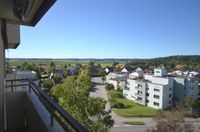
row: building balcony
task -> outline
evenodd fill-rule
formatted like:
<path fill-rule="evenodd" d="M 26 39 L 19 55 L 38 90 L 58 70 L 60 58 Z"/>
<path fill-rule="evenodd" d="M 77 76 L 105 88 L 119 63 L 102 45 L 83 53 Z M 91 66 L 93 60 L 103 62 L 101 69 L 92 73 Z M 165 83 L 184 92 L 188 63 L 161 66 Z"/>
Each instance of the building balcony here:
<path fill-rule="evenodd" d="M 39 88 L 36 84 L 36 83 L 30 80 L 24 79 L 19 79 L 17 80 L 7 80 L 6 83 L 4 107 L 5 107 L 4 114 L 5 118 L 4 120 L 5 132 L 11 132 L 15 131 L 26 132 L 54 132 L 75 131 L 82 132 L 89 131 L 76 120 L 67 112 L 61 107 L 58 104 L 55 100 L 46 93 Z"/>
<path fill-rule="evenodd" d="M 135 96 L 140 97 L 142 97 L 144 95 L 140 93 L 135 93 Z"/>
<path fill-rule="evenodd" d="M 138 91 L 142 91 L 142 87 L 135 86 L 135 89 Z"/>
<path fill-rule="evenodd" d="M 124 90 L 129 91 L 130 91 L 130 88 L 126 86 L 124 89 Z"/>
<path fill-rule="evenodd" d="M 135 99 L 135 102 L 139 104 L 143 104 L 143 103 L 142 99 L 137 99 L 139 98 Z"/>

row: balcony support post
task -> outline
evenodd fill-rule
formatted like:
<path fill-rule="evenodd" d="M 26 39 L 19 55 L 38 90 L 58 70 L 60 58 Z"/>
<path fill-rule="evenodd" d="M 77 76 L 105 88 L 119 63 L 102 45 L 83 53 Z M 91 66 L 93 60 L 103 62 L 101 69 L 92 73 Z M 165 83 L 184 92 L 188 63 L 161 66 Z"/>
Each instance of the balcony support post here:
<path fill-rule="evenodd" d="M 5 21 L 3 22 L 4 21 L 0 19 L 0 131 L 4 131 L 4 88 L 5 84 L 4 86 L 5 78 L 5 44 L 3 38 L 3 34 L 2 29 L 3 29 L 5 25 Z"/>

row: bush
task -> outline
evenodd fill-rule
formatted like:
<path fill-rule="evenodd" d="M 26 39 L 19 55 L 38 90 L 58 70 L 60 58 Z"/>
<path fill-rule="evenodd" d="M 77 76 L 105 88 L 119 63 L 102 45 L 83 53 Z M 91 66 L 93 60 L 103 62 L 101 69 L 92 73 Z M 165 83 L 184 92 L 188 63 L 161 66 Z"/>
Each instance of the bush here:
<path fill-rule="evenodd" d="M 53 86 L 53 81 L 50 79 L 48 79 L 44 81 L 43 86 L 44 88 L 51 89 Z"/>
<path fill-rule="evenodd" d="M 113 108 L 125 108 L 125 105 L 124 104 L 119 102 L 115 102 L 113 105 Z"/>
<path fill-rule="evenodd" d="M 105 88 L 107 89 L 105 90 L 114 90 L 114 85 L 113 84 L 109 84 L 107 83 Z"/>
<path fill-rule="evenodd" d="M 121 92 L 122 90 L 120 86 L 118 86 L 117 89 L 118 92 Z"/>
<path fill-rule="evenodd" d="M 111 108 L 125 108 L 125 105 L 117 100 L 116 98 L 111 98 L 110 101 Z"/>
<path fill-rule="evenodd" d="M 108 95 L 109 93 L 109 98 L 123 98 L 123 94 L 120 92 L 112 90 L 113 91 L 109 91 L 109 92 Z"/>

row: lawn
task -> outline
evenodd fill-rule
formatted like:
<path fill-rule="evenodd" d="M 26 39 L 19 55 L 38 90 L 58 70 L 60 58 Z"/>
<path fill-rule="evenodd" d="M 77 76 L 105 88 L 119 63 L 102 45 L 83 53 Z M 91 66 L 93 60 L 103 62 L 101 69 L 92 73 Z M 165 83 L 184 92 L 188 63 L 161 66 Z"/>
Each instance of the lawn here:
<path fill-rule="evenodd" d="M 137 104 L 132 101 L 125 99 L 120 99 L 118 98 L 117 100 L 125 105 L 125 108 L 113 108 L 113 111 L 118 115 L 124 117 L 150 117 L 154 116 L 157 112 L 157 110 L 155 110 L 155 109 L 144 106 L 142 106 L 138 104 Z"/>
<path fill-rule="evenodd" d="M 135 122 L 123 122 L 124 124 L 133 125 L 145 125 L 145 123 L 143 122 L 137 121 L 133 121 Z"/>

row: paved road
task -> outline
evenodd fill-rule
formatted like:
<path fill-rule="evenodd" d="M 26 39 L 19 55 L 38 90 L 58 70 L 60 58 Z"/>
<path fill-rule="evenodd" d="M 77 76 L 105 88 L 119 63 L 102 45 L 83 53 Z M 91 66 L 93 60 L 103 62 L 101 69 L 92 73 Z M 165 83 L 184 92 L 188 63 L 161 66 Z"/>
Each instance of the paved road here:
<path fill-rule="evenodd" d="M 113 128 L 112 127 L 111 132 L 143 132 L 147 129 L 149 128 L 153 128 L 153 123 L 151 118 L 125 118 L 117 116 L 116 114 L 112 112 L 112 117 L 115 122 L 115 124 Z M 95 84 L 93 90 L 90 92 L 90 96 L 95 97 L 100 97 L 106 100 L 107 102 L 108 100 L 108 98 L 106 93 L 105 86 L 102 81 L 100 77 L 94 77 L 96 78 L 92 78 L 92 82 Z M 122 123 L 126 121 L 141 121 L 145 123 L 146 125 L 140 126 L 132 125 L 127 125 Z M 106 110 L 110 110 L 110 106 L 108 102 L 106 105 Z"/>
<path fill-rule="evenodd" d="M 108 102 L 108 99 L 105 88 L 105 86 L 102 81 L 101 77 L 94 77 L 96 78 L 92 78 L 92 81 L 95 85 L 93 89 L 90 93 L 90 96 L 93 97 L 100 97 L 107 101 Z M 109 103 L 108 103 L 106 105 L 106 111 L 110 110 L 111 109 Z"/>

